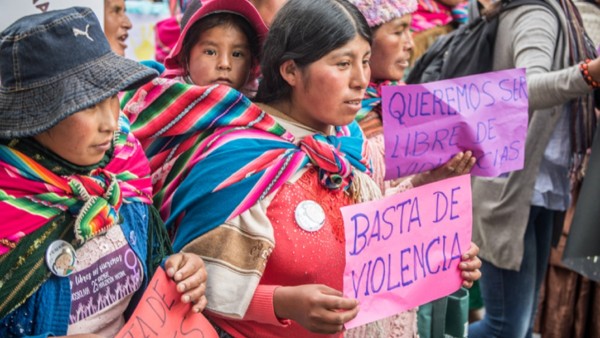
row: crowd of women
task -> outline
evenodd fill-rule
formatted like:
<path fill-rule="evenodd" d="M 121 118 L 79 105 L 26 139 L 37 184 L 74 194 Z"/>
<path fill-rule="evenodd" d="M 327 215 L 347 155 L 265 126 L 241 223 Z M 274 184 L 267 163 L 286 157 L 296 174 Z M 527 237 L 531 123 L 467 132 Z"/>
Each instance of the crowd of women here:
<path fill-rule="evenodd" d="M 469 173 L 477 161 L 469 149 L 449 155 L 450 160 L 434 170 L 394 180 L 385 180 L 381 87 L 401 84 L 414 47 L 410 15 L 420 8 L 415 0 L 290 0 L 277 4 L 268 1 L 190 0 L 180 18 L 180 33 L 158 71 L 122 57 L 129 21 L 124 14 L 124 1 L 107 0 L 104 31 L 91 9 L 75 7 L 20 18 L 0 34 L 0 213 L 5 220 L 0 227 L 0 337 L 43 336 L 113 337 L 123 326 L 155 272 L 161 265 L 194 312 L 203 312 L 220 337 L 417 337 L 416 308 L 348 331 L 343 326 L 360 312 L 360 303 L 342 294 L 345 238 L 340 207 L 371 201 L 439 180 Z M 558 193 L 552 184 L 567 165 L 559 142 L 568 130 L 568 115 L 560 111 L 569 101 L 590 93 L 600 76 L 600 62 L 581 45 L 570 46 L 558 34 L 575 34 L 562 17 L 557 21 L 545 7 L 531 6 L 501 22 L 502 37 L 495 61 L 497 68 L 527 67 L 531 111 L 525 170 L 498 179 L 474 179 L 474 240 L 458 267 L 466 288 L 481 278 L 487 316 L 473 328 L 473 337 L 527 337 L 531 332 L 538 287 L 547 261 L 546 228 L 552 210 L 566 208 L 567 185 Z M 88 280 L 99 271 L 123 277 L 97 286 Z M 553 46 L 557 40 L 575 54 L 570 60 Z M 521 296 L 509 295 L 515 284 Z"/>

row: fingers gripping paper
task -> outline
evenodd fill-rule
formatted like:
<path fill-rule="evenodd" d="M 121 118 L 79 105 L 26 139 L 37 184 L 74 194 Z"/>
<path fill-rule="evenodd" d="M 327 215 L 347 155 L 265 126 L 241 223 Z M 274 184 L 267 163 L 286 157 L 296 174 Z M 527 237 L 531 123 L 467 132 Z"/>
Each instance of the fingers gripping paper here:
<path fill-rule="evenodd" d="M 155 273 L 137 307 L 126 324 L 116 336 L 117 338 L 152 337 L 183 337 L 218 338 L 218 335 L 206 318 L 201 313 L 195 313 L 191 310 L 192 304 L 180 302 L 181 295 L 176 289 L 176 283 L 167 276 L 163 268 L 158 268 Z"/>

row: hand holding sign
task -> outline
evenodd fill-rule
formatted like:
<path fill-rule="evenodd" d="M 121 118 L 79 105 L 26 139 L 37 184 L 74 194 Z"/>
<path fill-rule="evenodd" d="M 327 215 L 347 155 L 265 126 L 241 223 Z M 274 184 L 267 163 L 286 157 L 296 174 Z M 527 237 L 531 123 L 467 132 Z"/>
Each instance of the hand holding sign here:
<path fill-rule="evenodd" d="M 179 293 L 176 288 L 175 282 L 168 277 L 163 269 L 158 268 L 148 287 L 134 312 L 128 321 L 116 337 L 121 338 L 148 337 L 181 337 L 186 336 L 193 337 L 218 338 L 218 335 L 206 318 L 202 314 L 191 312 L 192 304 L 181 302 Z"/>
<path fill-rule="evenodd" d="M 444 164 L 432 170 L 420 173 L 414 176 L 411 182 L 414 188 L 416 187 L 442 180 L 448 178 L 469 174 L 476 163 L 476 159 L 469 150 L 465 152 L 461 152 L 457 154 Z"/>
<path fill-rule="evenodd" d="M 207 301 L 205 296 L 207 275 L 204 263 L 198 255 L 190 253 L 179 253 L 171 255 L 166 261 L 165 266 L 167 275 L 177 282 L 177 290 L 182 293 L 181 297 L 181 301 L 185 303 L 193 303 L 193 312 L 201 312 L 206 307 Z"/>
<path fill-rule="evenodd" d="M 355 317 L 359 310 L 357 300 L 350 298 L 344 298 L 341 292 L 325 285 L 317 284 L 305 284 L 305 285 L 278 287 L 275 291 L 273 300 L 276 315 L 280 318 L 287 318 L 293 320 L 311 332 L 325 334 L 332 334 L 340 332 L 344 329 L 344 324 Z"/>
<path fill-rule="evenodd" d="M 459 268 L 461 271 L 461 277 L 463 278 L 463 282 L 462 286 L 466 288 L 471 288 L 474 282 L 480 279 L 482 275 L 481 271 L 479 270 L 482 266 L 482 262 L 477 255 L 479 254 L 479 247 L 475 243 L 471 242 L 471 246 L 463 256 L 462 259 L 464 260 L 459 264 Z"/>

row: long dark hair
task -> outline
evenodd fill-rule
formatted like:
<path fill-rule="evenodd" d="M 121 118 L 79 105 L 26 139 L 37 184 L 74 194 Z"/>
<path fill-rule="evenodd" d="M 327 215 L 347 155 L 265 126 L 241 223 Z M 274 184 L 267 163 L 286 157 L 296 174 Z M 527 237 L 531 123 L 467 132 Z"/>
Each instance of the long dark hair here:
<path fill-rule="evenodd" d="M 261 67 L 263 78 L 260 83 L 255 101 L 266 103 L 290 98 L 291 88 L 280 74 L 280 67 L 286 60 L 294 60 L 297 67 L 303 68 L 318 60 L 330 52 L 346 44 L 357 36 L 361 36 L 371 44 L 371 35 L 369 26 L 363 16 L 355 6 L 345 0 L 288 0 L 276 15 L 264 45 L 261 58 Z"/>

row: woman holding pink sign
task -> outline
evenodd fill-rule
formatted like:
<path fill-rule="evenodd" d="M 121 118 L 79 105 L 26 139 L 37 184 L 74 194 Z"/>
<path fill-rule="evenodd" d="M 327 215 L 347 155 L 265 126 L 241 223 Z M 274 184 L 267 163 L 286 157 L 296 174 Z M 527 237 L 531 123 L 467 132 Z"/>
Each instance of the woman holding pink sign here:
<path fill-rule="evenodd" d="M 153 121 L 151 107 L 164 104 L 163 93 L 178 93 L 178 103 L 161 114 L 171 114 L 169 127 L 149 125 L 136 131 L 139 135 L 158 136 L 147 146 L 167 150 L 172 146 L 174 157 L 190 142 L 187 164 L 167 181 L 161 211 L 173 236 L 175 249 L 199 254 L 204 257 L 210 274 L 207 290 L 207 315 L 223 337 L 342 337 L 345 324 L 355 317 L 359 310 L 357 300 L 342 296 L 342 277 L 345 265 L 345 233 L 340 207 L 381 197 L 381 190 L 370 177 L 370 164 L 363 135 L 354 119 L 370 78 L 370 28 L 356 7 L 344 0 L 288 0 L 277 15 L 265 43 L 261 66 L 264 77 L 258 91 L 255 104 L 227 86 L 217 85 L 202 87 L 157 80 L 143 87 L 126 102 L 125 110 L 139 119 Z M 184 127 L 191 128 L 187 141 L 177 137 L 176 131 Z M 383 331 L 373 337 L 388 337 L 390 332 Z"/>
<path fill-rule="evenodd" d="M 342 276 L 345 265 L 345 237 L 340 207 L 379 197 L 379 190 L 368 175 L 370 168 L 361 131 L 354 120 L 369 77 L 370 36 L 368 26 L 356 8 L 344 0 L 288 0 L 277 15 L 265 43 L 261 67 L 264 75 L 254 104 L 239 92 L 221 84 L 202 87 L 161 79 L 140 88 L 125 105 L 125 111 L 137 119 L 154 122 L 152 107 L 161 105 L 163 93 L 176 93 L 179 100 L 160 113 L 162 118 L 173 123 L 167 127 L 150 123 L 135 131 L 137 135 L 162 135 L 149 141 L 148 149 L 172 149 L 175 157 L 186 147 L 185 157 L 191 159 L 166 181 L 161 212 L 174 239 L 174 250 L 197 253 L 204 257 L 211 277 L 207 286 L 208 307 L 205 313 L 223 337 L 342 337 L 345 323 L 354 318 L 359 310 L 358 301 L 342 296 Z M 174 132 L 184 127 L 191 128 L 187 139 L 179 137 Z"/>

